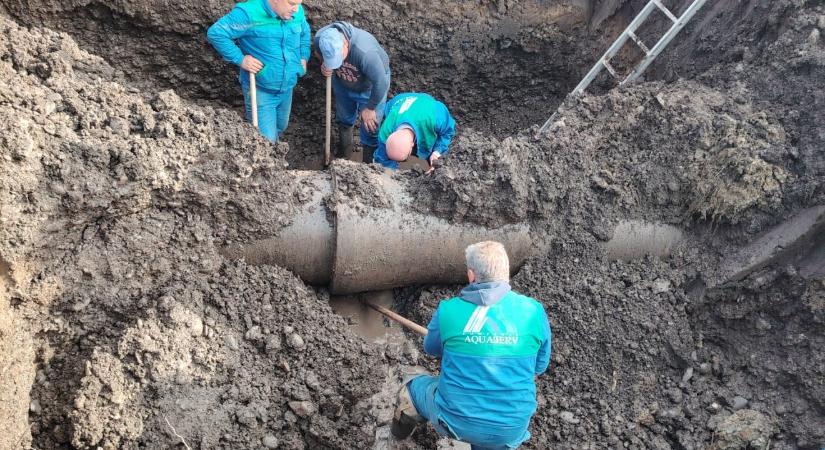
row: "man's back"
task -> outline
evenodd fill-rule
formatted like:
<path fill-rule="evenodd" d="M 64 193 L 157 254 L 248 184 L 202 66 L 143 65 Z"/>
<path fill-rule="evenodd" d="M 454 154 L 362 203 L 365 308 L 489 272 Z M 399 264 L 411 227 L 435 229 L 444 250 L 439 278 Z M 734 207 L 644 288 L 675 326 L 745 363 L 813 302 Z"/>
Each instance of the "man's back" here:
<path fill-rule="evenodd" d="M 449 300 L 440 305 L 441 335 L 444 346 L 440 378 L 436 401 L 446 415 L 458 420 L 489 426 L 526 426 L 536 407 L 534 376 L 544 371 L 545 367 L 536 367 L 539 351 L 548 334 L 546 330 L 546 320 L 542 306 L 534 300 L 511 291 L 492 306 L 480 306 L 459 298 Z"/>
<path fill-rule="evenodd" d="M 435 395 L 435 403 L 442 419 L 459 437 L 466 438 L 470 435 L 487 435 L 493 441 L 498 437 L 516 439 L 525 432 L 536 407 L 534 377 L 546 371 L 550 357 L 551 331 L 542 305 L 535 300 L 511 291 L 507 282 L 474 283 L 463 290 L 460 296 L 441 302 L 429 326 L 424 346 L 428 353 L 442 356 L 441 373 Z"/>
<path fill-rule="evenodd" d="M 411 128 L 415 136 L 415 150 L 414 155 L 428 162 L 433 152 L 437 151 L 441 155 L 446 154 L 455 132 L 455 121 L 444 104 L 428 94 L 422 93 L 400 93 L 388 102 L 385 109 L 385 117 L 378 134 L 379 145 L 375 155 L 375 162 L 393 169 L 398 167 L 397 162 L 390 160 L 386 151 L 387 138 L 401 126 L 407 126 Z"/>

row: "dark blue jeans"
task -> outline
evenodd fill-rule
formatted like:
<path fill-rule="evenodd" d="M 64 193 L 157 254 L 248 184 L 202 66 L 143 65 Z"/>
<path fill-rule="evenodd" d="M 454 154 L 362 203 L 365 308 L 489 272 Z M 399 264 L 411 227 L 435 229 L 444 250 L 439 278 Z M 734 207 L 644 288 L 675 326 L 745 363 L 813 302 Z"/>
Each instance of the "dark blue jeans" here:
<path fill-rule="evenodd" d="M 410 381 L 407 386 L 414 405 L 418 413 L 429 421 L 440 435 L 465 442 L 470 443 L 472 450 L 506 450 L 518 448 L 521 443 L 529 439 L 530 433 L 525 429 L 508 436 L 490 432 L 497 430 L 483 429 L 471 426 L 464 426 L 457 424 L 448 424 L 435 401 L 438 384 L 438 376 L 422 375 Z"/>
<path fill-rule="evenodd" d="M 292 101 L 293 89 L 277 92 L 266 90 L 259 87 L 256 92 L 257 96 L 258 124 L 260 133 L 272 142 L 276 142 L 288 125 L 290 116 Z M 248 86 L 243 86 L 243 91 L 245 103 L 245 112 L 246 120 L 252 122 L 251 107 L 251 100 Z"/>
<path fill-rule="evenodd" d="M 348 127 L 354 126 L 358 118 L 361 111 L 366 105 L 371 95 L 371 91 L 361 92 L 350 91 L 339 81 L 338 77 L 333 76 L 333 89 L 335 97 L 336 120 L 338 124 Z M 363 146 L 377 147 L 378 143 L 377 138 L 377 133 L 369 133 L 362 123 L 360 130 L 360 140 Z M 386 95 L 375 108 L 376 116 L 379 128 L 384 115 L 384 108 L 386 100 Z"/>

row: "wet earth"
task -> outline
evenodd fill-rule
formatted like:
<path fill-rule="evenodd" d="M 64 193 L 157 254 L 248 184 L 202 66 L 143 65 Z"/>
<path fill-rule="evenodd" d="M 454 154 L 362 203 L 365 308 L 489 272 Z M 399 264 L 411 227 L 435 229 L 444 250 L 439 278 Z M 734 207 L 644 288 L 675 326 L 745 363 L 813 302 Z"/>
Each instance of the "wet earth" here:
<path fill-rule="evenodd" d="M 821 205 L 825 205 L 825 133 L 821 125 L 825 93 L 825 4 L 815 1 L 710 2 L 647 72 L 644 83 L 619 88 L 602 76 L 581 99 L 565 96 L 645 1 L 500 1 L 428 3 L 348 0 L 305 3 L 313 29 L 341 16 L 374 32 L 392 56 L 394 92 L 427 90 L 446 102 L 459 122 L 459 133 L 443 165 L 432 176 L 415 167 L 394 174 L 420 213 L 453 223 L 495 230 L 509 224 L 529 224 L 536 251 L 511 279 L 515 289 L 544 303 L 554 331 L 553 359 L 548 374 L 537 379 L 539 406 L 525 448 L 820 449 L 825 446 L 825 299 Z M 461 285 L 417 285 L 343 299 L 304 281 L 287 268 L 228 258 L 224 249 L 278 235 L 318 193 L 294 168 L 318 169 L 323 143 L 323 88 L 315 60 L 296 90 L 293 119 L 283 143 L 271 145 L 240 119 L 235 71 L 217 58 L 204 39 L 204 30 L 232 5 L 119 0 L 106 5 L 28 0 L 0 5 L 0 409 L 0 448 L 448 448 L 432 429 L 424 426 L 407 442 L 394 442 L 387 436 L 395 389 L 405 369 L 438 370 L 438 361 L 423 354 L 419 337 L 363 308 L 363 298 L 376 298 L 417 323 L 426 324 L 440 300 L 456 295 Z M 365 214 L 380 206 L 361 163 L 338 161 L 333 169 L 347 176 L 345 201 L 360 202 Z M 640 36 L 648 42 L 664 30 L 666 18 L 656 16 Z M 615 60 L 626 71 L 639 55 L 626 48 Z M 558 110 L 547 134 L 536 136 L 537 126 Z M 676 12 L 687 2 L 666 2 Z"/>

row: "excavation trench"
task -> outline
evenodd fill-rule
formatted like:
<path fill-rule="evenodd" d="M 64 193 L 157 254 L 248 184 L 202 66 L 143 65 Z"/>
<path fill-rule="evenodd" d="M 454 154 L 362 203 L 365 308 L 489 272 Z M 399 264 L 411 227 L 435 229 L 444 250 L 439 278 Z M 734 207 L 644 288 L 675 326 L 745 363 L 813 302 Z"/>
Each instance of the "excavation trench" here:
<path fill-rule="evenodd" d="M 375 34 L 390 55 L 392 68 L 391 95 L 401 92 L 428 92 L 446 103 L 460 125 L 459 133 L 469 128 L 482 129 L 495 136 L 505 136 L 545 120 L 585 72 L 590 58 L 580 56 L 590 38 L 585 29 L 595 8 L 590 0 L 566 0 L 549 3 L 535 0 L 507 6 L 494 2 L 452 2 L 448 3 L 392 5 L 356 0 L 332 5 L 304 5 L 313 31 L 333 20 L 349 20 Z M 69 33 L 84 48 L 103 57 L 117 69 L 105 76 L 147 92 L 171 88 L 188 100 L 215 107 L 228 107 L 241 114 L 242 96 L 237 80 L 237 68 L 221 60 L 205 39 L 206 28 L 229 9 L 230 4 L 206 3 L 181 9 L 156 0 L 137 6 L 125 2 L 103 3 L 73 2 L 44 5 L 38 0 L 28 0 L 5 5 L 9 13 L 23 24 L 43 25 Z M 290 144 L 289 163 L 295 169 L 320 169 L 324 139 L 324 85 L 317 58 L 312 58 L 307 76 L 300 80 L 295 90 L 290 125 L 283 138 Z"/>
<path fill-rule="evenodd" d="M 539 405 L 527 448 L 732 448 L 819 449 L 823 440 L 823 255 L 821 135 L 816 118 L 822 99 L 822 6 L 811 2 L 717 2 L 652 69 L 653 80 L 703 73 L 702 79 L 630 86 L 562 105 L 558 123 L 540 140 L 524 129 L 543 121 L 644 1 L 305 2 L 313 29 L 341 17 L 375 33 L 393 60 L 393 92 L 429 91 L 449 105 L 461 128 L 443 168 L 427 178 L 414 170 L 390 176 L 368 166 L 337 161 L 325 171 L 300 170 L 321 167 L 323 91 L 315 60 L 296 88 L 292 123 L 282 145 L 272 146 L 241 121 L 235 69 L 220 61 L 204 39 L 204 30 L 232 5 L 213 3 L 22 1 L 1 6 L 23 23 L 64 30 L 101 60 L 79 51 L 67 37 L 2 23 L 0 68 L 9 81 L 0 92 L 2 170 L 0 251 L 19 281 L 13 297 L 0 295 L 0 365 L 17 373 L 1 379 L 0 417 L 9 418 L 15 440 L 41 448 L 165 448 L 186 442 L 194 448 L 381 448 L 380 433 L 392 409 L 393 375 L 400 366 L 439 367 L 413 340 L 362 303 L 394 304 L 408 318 L 425 325 L 441 300 L 454 296 L 465 281 L 463 246 L 484 238 L 505 241 L 513 261 L 512 287 L 543 302 L 555 328 L 551 371 L 536 380 Z M 422 428 L 408 448 L 435 448 L 435 432 Z M 743 423 L 761 425 L 747 430 L 751 443 L 737 441 Z M 592 92 L 604 93 L 612 84 L 598 80 Z"/>

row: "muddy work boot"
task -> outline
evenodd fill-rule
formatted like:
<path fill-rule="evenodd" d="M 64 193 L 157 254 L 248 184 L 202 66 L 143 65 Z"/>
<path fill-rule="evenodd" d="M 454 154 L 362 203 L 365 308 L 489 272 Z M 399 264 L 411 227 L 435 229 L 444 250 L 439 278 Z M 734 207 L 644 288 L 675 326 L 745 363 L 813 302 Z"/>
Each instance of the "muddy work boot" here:
<path fill-rule="evenodd" d="M 349 126 L 339 125 L 339 136 L 338 145 L 336 153 L 336 157 L 343 158 L 349 158 L 349 156 L 353 150 L 353 127 Z"/>
<path fill-rule="evenodd" d="M 418 424 L 427 421 L 417 411 L 413 403 L 406 382 L 399 391 L 395 410 L 391 427 L 391 432 L 396 439 L 402 440 L 408 438 L 413 432 Z"/>
<path fill-rule="evenodd" d="M 363 149 L 362 153 L 362 161 L 367 164 L 369 164 L 373 163 L 374 153 L 377 148 L 372 146 L 362 145 Z"/>

